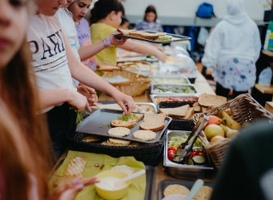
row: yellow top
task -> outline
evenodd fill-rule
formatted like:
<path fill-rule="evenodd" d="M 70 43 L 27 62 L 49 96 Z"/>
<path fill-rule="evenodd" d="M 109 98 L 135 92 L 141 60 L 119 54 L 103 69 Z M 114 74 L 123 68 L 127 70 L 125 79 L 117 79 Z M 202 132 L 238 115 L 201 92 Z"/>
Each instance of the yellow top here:
<path fill-rule="evenodd" d="M 102 40 L 107 36 L 111 34 L 117 29 L 109 25 L 102 23 L 94 23 L 96 24 L 92 24 L 90 28 L 91 34 L 92 43 L 94 43 L 98 42 Z M 117 47 L 113 45 L 109 47 L 96 54 L 95 57 L 96 62 L 101 63 L 99 62 L 104 62 L 116 65 L 117 57 Z"/>

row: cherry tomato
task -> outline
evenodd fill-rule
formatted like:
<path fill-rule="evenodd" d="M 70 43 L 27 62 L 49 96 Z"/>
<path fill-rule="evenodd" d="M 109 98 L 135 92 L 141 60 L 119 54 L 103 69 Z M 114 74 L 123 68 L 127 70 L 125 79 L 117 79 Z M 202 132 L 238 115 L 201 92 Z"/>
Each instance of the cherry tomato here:
<path fill-rule="evenodd" d="M 177 148 L 173 146 L 169 146 L 171 147 L 168 147 L 168 151 L 171 150 L 175 151 L 176 153 L 177 149 Z"/>
<path fill-rule="evenodd" d="M 168 159 L 171 161 L 173 161 L 173 159 L 175 155 L 176 151 L 172 150 L 168 150 Z"/>

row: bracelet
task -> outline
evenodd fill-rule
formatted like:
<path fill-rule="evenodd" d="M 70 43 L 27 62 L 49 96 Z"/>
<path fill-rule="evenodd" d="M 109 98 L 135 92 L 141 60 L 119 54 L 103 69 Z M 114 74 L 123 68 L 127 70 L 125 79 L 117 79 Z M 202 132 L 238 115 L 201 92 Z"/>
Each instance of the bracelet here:
<path fill-rule="evenodd" d="M 104 45 L 106 48 L 110 46 L 111 46 L 111 42 L 109 36 L 108 36 L 104 38 L 103 41 Z"/>

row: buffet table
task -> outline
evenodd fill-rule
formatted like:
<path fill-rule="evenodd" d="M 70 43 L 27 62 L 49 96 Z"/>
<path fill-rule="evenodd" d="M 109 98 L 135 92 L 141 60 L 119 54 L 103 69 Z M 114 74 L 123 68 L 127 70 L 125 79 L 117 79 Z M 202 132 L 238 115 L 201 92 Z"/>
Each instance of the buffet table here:
<path fill-rule="evenodd" d="M 153 187 L 154 187 L 154 192 L 153 197 L 154 195 L 154 200 L 158 200 L 158 191 L 159 183 L 164 180 L 178 180 L 176 179 L 171 176 L 166 172 L 162 162 L 162 159 L 157 166 L 155 168 L 155 179 Z M 205 93 L 211 94 L 215 94 L 214 90 L 212 88 L 209 84 L 208 82 L 200 72 L 198 72 L 197 75 L 194 85 L 200 94 Z M 101 94 L 99 97 L 99 102 L 102 102 L 106 104 L 99 104 L 101 109 L 102 108 L 111 108 L 111 106 L 117 107 L 116 106 L 116 105 L 110 103 L 114 101 L 113 100 L 112 98 L 105 94 Z M 134 97 L 135 102 L 149 102 L 153 101 L 150 98 L 149 94 L 149 90 L 148 90 L 142 95 Z M 202 180 L 207 181 L 209 182 L 212 181 L 212 177 L 208 177 Z M 150 184 L 152 183 L 148 183 L 146 184 Z"/>
<path fill-rule="evenodd" d="M 146 176 L 147 180 L 146 185 L 146 191 L 148 186 L 149 192 L 151 194 L 147 194 L 147 190 L 145 196 L 145 200 L 149 200 L 151 199 L 158 200 L 158 190 L 159 183 L 163 180 L 177 180 L 169 175 L 165 170 L 164 165 L 163 167 L 162 156 L 161 159 L 156 167 L 148 166 L 147 164 L 146 169 Z M 202 74 L 198 71 L 197 74 L 194 84 L 193 84 L 199 94 L 205 93 L 210 94 L 215 94 L 214 90 L 211 87 L 207 81 Z M 98 107 L 101 108 L 106 108 L 111 109 L 111 106 L 117 107 L 118 105 L 114 103 L 114 101 L 111 97 L 103 93 L 99 95 L 99 99 Z M 135 102 L 147 102 L 151 103 L 152 101 L 150 97 L 150 91 L 148 88 L 142 95 L 133 97 L 133 98 Z M 213 179 L 209 178 L 203 180 L 207 181 L 211 181 Z M 64 160 L 66 158 L 66 154 L 60 159 Z M 55 166 L 54 170 L 54 172 L 56 168 L 58 171 L 58 166 Z M 82 152 L 84 155 L 84 151 L 77 151 L 80 153 Z M 96 152 L 99 154 L 105 152 Z M 60 165 L 61 161 L 57 164 Z M 192 179 L 193 182 L 196 179 Z"/>
<path fill-rule="evenodd" d="M 194 85 L 199 93 L 201 94 L 204 93 L 211 94 L 215 94 L 214 90 L 212 88 L 209 84 L 208 82 L 202 74 L 201 74 L 198 70 L 197 75 Z M 134 97 L 134 101 L 139 102 L 151 102 L 151 100 L 149 94 L 149 90 L 145 90 L 147 91 L 142 95 Z M 107 102 L 107 101 L 111 102 L 112 101 L 113 103 L 113 99 L 109 96 L 105 94 L 101 94 L 99 97 L 99 101 L 103 102 Z"/>

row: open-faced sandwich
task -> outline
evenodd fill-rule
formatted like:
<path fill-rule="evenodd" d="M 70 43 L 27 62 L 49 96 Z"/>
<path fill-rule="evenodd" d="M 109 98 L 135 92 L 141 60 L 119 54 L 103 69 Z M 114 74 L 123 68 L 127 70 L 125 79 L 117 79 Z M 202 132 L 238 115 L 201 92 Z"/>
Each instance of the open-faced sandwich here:
<path fill-rule="evenodd" d="M 115 119 L 111 120 L 110 125 L 111 123 L 111 126 L 115 127 L 119 127 L 132 128 L 136 125 L 138 121 L 142 119 L 144 116 L 144 114 L 138 113 L 131 113 L 127 115 L 123 114 Z"/>
<path fill-rule="evenodd" d="M 118 29 L 118 32 L 123 35 L 126 36 L 132 36 L 130 37 L 140 38 L 148 40 L 164 41 L 168 41 L 172 39 L 172 36 L 168 35 L 164 32 L 152 32 L 142 31 L 132 30 Z"/>

